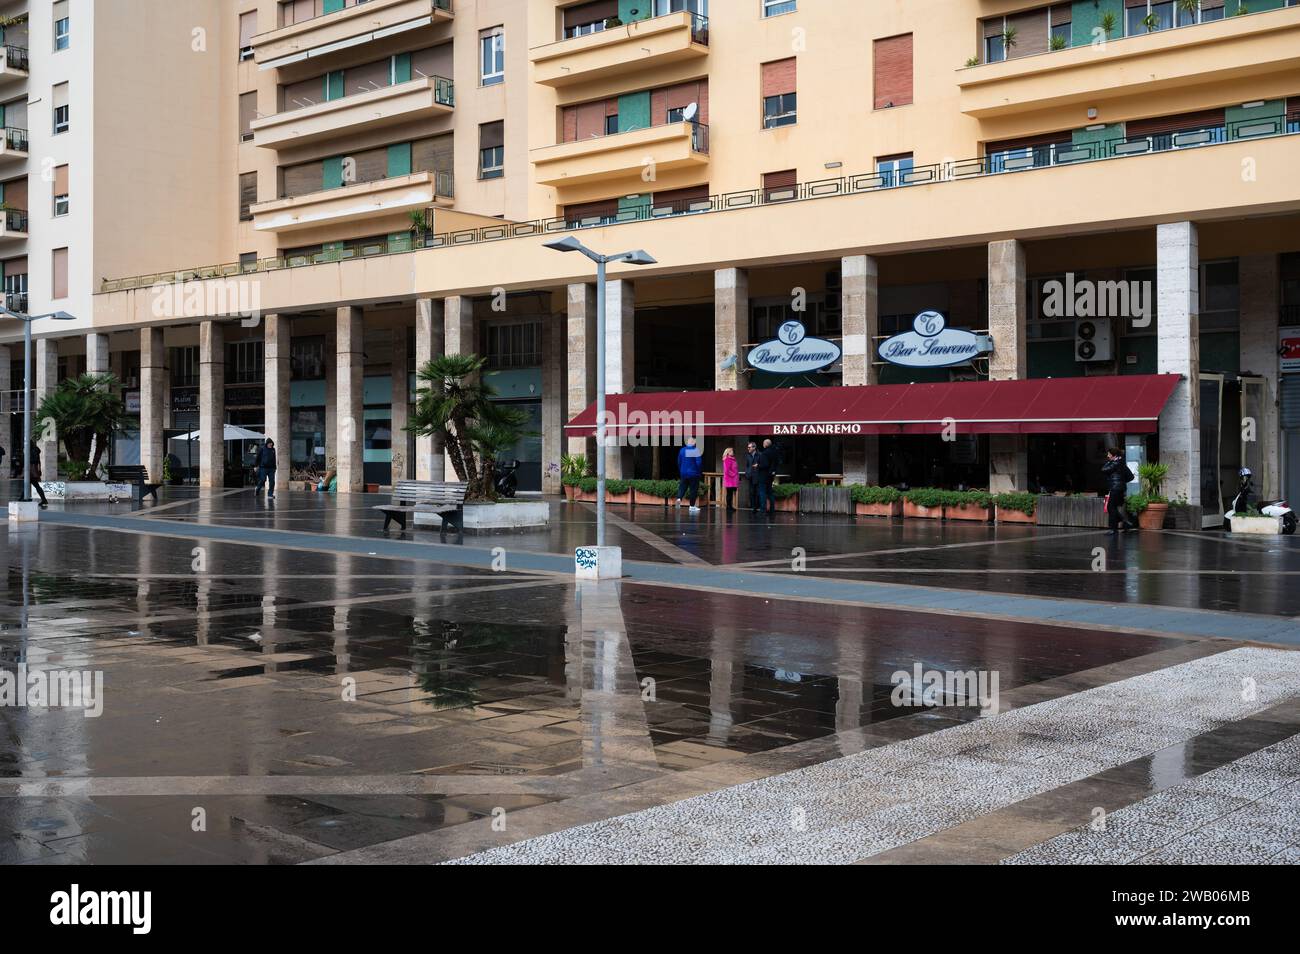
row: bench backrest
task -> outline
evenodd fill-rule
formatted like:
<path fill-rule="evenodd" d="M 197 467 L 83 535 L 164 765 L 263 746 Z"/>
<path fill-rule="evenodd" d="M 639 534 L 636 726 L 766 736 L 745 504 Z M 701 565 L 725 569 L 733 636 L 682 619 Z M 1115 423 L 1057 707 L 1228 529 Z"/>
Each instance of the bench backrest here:
<path fill-rule="evenodd" d="M 142 465 L 110 465 L 107 469 L 110 480 L 131 480 L 140 479 L 147 480 L 148 476 L 146 468 Z"/>
<path fill-rule="evenodd" d="M 467 484 L 454 482 L 410 481 L 397 481 L 394 486 L 393 501 L 421 503 L 459 505 L 464 503 L 467 488 Z"/>

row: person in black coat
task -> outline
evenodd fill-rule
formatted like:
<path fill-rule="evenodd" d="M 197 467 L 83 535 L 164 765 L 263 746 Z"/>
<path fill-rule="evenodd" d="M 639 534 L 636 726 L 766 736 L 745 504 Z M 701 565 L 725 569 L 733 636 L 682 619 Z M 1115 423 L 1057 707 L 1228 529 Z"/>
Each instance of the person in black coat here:
<path fill-rule="evenodd" d="M 264 482 L 268 485 L 268 499 L 274 499 L 274 493 L 277 464 L 276 450 L 273 440 L 267 439 L 262 447 L 257 450 L 256 465 L 258 469 L 258 476 L 257 491 L 260 492 Z"/>
<path fill-rule="evenodd" d="M 755 513 L 759 511 L 761 502 L 760 479 L 760 455 L 755 442 L 751 441 L 747 445 L 747 450 L 744 467 L 744 476 L 749 484 L 749 502 L 751 512 Z"/>
<path fill-rule="evenodd" d="M 30 483 L 40 499 L 40 506 L 43 510 L 48 507 L 48 501 L 42 486 L 43 477 L 40 448 L 36 441 L 31 440 L 27 453 L 29 464 L 28 469 Z"/>
<path fill-rule="evenodd" d="M 1107 510 L 1109 521 L 1109 535 L 1116 535 L 1121 521 L 1126 531 L 1136 530 L 1136 524 L 1128 513 L 1126 507 L 1127 486 L 1133 479 L 1132 472 L 1123 459 L 1122 451 L 1117 448 L 1110 448 L 1107 452 L 1107 460 L 1102 469 L 1103 474 L 1106 478 L 1108 490 Z"/>

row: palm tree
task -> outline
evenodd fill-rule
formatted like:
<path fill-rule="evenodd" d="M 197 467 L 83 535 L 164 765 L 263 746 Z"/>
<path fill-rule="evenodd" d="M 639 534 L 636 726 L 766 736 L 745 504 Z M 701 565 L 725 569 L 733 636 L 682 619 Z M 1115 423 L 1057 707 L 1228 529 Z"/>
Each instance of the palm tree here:
<path fill-rule="evenodd" d="M 59 437 L 64 445 L 70 463 L 81 467 L 88 474 L 94 475 L 112 434 L 123 429 L 127 420 L 123 401 L 120 395 L 118 378 L 108 373 L 91 373 L 63 380 L 55 391 L 43 399 L 36 413 L 40 421 L 53 420 Z M 90 460 L 92 444 L 94 448 L 94 459 Z"/>
<path fill-rule="evenodd" d="M 420 385 L 416 404 L 407 428 L 418 436 L 440 438 L 450 458 L 457 477 L 467 484 L 467 499 L 495 500 L 494 471 L 496 459 L 522 437 L 527 418 L 522 412 L 494 402 L 495 391 L 481 379 L 486 359 L 473 355 L 444 355 L 429 361 L 416 371 Z"/>

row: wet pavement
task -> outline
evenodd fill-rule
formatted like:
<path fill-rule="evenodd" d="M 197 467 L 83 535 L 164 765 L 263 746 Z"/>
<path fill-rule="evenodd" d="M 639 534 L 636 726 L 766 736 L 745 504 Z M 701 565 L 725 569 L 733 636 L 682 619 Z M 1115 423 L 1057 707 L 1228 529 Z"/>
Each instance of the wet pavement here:
<path fill-rule="evenodd" d="M 0 604 L 0 669 L 103 673 L 103 714 L 34 705 L 0 707 L 0 863 L 257 863 L 478 860 L 728 861 L 825 860 L 1035 862 L 1068 854 L 1096 804 L 1127 812 L 1159 796 L 1188 810 L 1163 816 L 1153 852 L 1208 853 L 1245 819 L 1300 820 L 1288 743 L 1300 721 L 1300 654 L 1148 623 L 1166 609 L 1272 616 L 1289 625 L 1288 573 L 1300 573 L 1291 542 L 1242 544 L 1218 535 L 1152 534 L 1110 542 L 1092 531 L 821 519 L 614 511 L 611 529 L 626 558 L 674 571 L 669 580 L 578 586 L 554 558 L 595 536 L 589 507 L 555 502 L 547 533 L 469 538 L 464 549 L 387 547 L 371 499 L 283 493 L 272 506 L 248 493 L 178 493 L 133 518 L 126 504 L 55 508 L 68 518 L 131 517 L 111 529 L 52 522 L 0 530 L 6 584 Z M 729 582 L 783 576 L 827 586 L 841 578 L 917 585 L 954 602 L 951 611 L 917 611 L 753 590 Z M 1054 625 L 994 612 L 962 613 L 959 594 L 1109 601 L 1148 615 L 1143 626 Z M 899 704 L 897 673 L 996 673 L 1001 703 L 992 713 L 945 690 L 927 706 Z M 1299 824 L 1288 839 L 1248 832 L 1249 861 L 1291 857 Z M 1268 780 L 1215 803 L 1226 777 L 1257 779 Z M 195 539 L 196 526 L 242 528 L 237 540 Z M 1125 855 L 1093 837 L 1078 859 Z M 1191 820 L 1209 813 L 1217 841 L 1199 840 Z M 748 824 L 718 828 L 711 813 L 738 813 Z M 505 546 L 507 570 L 487 566 L 490 546 Z M 1244 678 L 1258 689 L 1254 700 L 1238 700 Z M 1108 572 L 1087 569 L 1101 545 Z M 390 540 L 437 541 L 419 530 Z"/>

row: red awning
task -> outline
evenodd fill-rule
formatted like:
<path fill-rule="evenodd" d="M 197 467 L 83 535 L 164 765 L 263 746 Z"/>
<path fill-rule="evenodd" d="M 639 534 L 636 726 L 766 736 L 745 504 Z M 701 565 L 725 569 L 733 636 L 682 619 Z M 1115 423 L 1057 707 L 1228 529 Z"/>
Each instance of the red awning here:
<path fill-rule="evenodd" d="M 959 434 L 1155 433 L 1160 413 L 1181 377 L 1166 374 L 844 387 L 775 389 L 714 392 L 676 392 L 611 395 L 607 398 L 608 426 L 613 433 L 639 432 L 645 436 L 670 436 L 689 426 L 694 434 L 706 436 L 793 434 L 939 434 L 951 422 Z M 593 435 L 596 429 L 596 411 L 594 403 L 565 426 L 571 436 Z"/>

